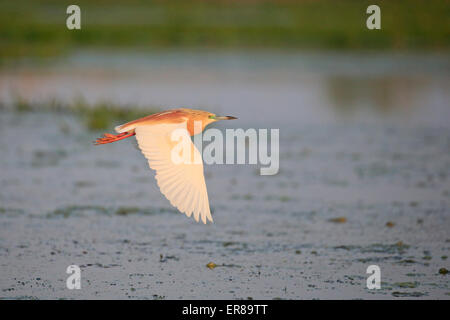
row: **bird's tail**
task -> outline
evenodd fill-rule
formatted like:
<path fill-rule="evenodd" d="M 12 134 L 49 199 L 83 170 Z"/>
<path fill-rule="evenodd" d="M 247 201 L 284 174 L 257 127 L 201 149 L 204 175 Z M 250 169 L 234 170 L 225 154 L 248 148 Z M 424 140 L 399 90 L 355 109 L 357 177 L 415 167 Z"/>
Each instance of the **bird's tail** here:
<path fill-rule="evenodd" d="M 96 145 L 105 144 L 114 142 L 130 137 L 135 135 L 135 134 L 134 130 L 126 132 L 125 132 L 115 135 L 107 133 L 106 133 L 101 137 L 97 139 L 94 143 Z"/>

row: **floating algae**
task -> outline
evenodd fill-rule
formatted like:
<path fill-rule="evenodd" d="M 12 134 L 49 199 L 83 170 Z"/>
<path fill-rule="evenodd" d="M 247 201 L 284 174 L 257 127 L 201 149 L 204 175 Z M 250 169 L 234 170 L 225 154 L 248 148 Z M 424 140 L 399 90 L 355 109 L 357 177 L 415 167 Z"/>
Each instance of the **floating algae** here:
<path fill-rule="evenodd" d="M 335 217 L 337 218 L 332 218 L 328 220 L 329 222 L 338 223 L 345 223 L 347 222 L 347 218 L 345 217 Z"/>
<path fill-rule="evenodd" d="M 395 226 L 395 223 L 394 223 L 390 221 L 389 220 L 386 224 L 386 228 L 387 227 L 391 228 Z"/>
<path fill-rule="evenodd" d="M 439 271 L 440 274 L 444 275 L 448 274 L 449 270 L 448 272 L 448 269 L 444 268 L 440 268 Z"/>
<path fill-rule="evenodd" d="M 395 283 L 394 285 L 401 288 L 416 288 L 418 286 L 418 282 L 397 282 L 399 283 Z"/>

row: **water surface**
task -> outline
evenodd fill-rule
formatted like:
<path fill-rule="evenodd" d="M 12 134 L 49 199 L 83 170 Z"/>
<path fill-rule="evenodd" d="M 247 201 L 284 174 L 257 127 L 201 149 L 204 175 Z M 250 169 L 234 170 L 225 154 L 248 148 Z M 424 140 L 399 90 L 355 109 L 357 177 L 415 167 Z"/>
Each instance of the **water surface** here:
<path fill-rule="evenodd" d="M 0 298 L 47 298 L 230 299 L 348 299 L 396 299 L 407 298 L 448 299 L 450 293 L 448 276 L 438 273 L 441 268 L 449 269 L 450 230 L 449 211 L 450 190 L 449 59 L 444 55 L 272 53 L 162 52 L 140 54 L 81 52 L 69 57 L 42 65 L 28 63 L 0 70 L 0 97 L 3 107 L 0 113 L 0 266 Z M 38 104 L 51 98 L 69 102 L 80 96 L 90 102 L 105 100 L 143 108 L 147 106 L 191 106 L 240 117 L 238 121 L 222 123 L 216 127 L 280 128 L 280 173 L 275 176 L 260 176 L 258 165 L 212 165 L 204 168 L 215 224 L 205 226 L 177 212 L 160 193 L 144 158 L 131 140 L 98 147 L 91 143 L 100 133 L 87 130 L 78 117 L 70 114 L 46 112 L 18 112 L 11 108 L 17 96 Z M 72 291 L 65 288 L 66 267 L 75 263 L 82 268 L 82 289 Z M 366 268 L 373 263 L 381 267 L 382 290 L 366 289 Z M 212 270 L 206 267 L 210 261 L 218 266 Z"/>

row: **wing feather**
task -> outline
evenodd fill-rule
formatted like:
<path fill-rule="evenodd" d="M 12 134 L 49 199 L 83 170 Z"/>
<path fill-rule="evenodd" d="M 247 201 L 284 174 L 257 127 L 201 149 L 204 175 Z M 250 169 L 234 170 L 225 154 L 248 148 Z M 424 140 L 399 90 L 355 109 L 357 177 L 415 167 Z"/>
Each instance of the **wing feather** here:
<path fill-rule="evenodd" d="M 136 138 L 140 149 L 148 161 L 150 168 L 156 171 L 155 177 L 160 190 L 169 201 L 174 206 L 189 217 L 193 215 L 197 223 L 201 217 L 202 222 L 206 224 L 207 220 L 213 222 L 210 210 L 208 197 L 203 170 L 203 163 L 183 163 L 177 164 L 172 161 L 172 149 L 179 142 L 175 142 L 170 139 L 173 130 L 186 127 L 185 123 L 145 125 L 135 127 Z M 190 144 L 182 150 L 191 150 L 199 160 L 202 156 L 189 138 L 186 142 Z"/>

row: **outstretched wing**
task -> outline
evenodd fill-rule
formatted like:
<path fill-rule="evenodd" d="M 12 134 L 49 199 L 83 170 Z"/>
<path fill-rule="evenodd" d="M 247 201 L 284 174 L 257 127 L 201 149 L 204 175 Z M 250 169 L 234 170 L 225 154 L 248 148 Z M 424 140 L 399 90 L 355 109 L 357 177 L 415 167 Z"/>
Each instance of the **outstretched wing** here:
<path fill-rule="evenodd" d="M 189 217 L 193 214 L 194 218 L 198 222 L 200 217 L 202 221 L 206 224 L 207 219 L 212 222 L 207 191 L 203 171 L 203 163 L 200 153 L 192 142 L 186 130 L 187 139 L 181 139 L 181 141 L 172 141 L 172 134 L 174 130 L 186 128 L 186 122 L 180 123 L 136 126 L 135 131 L 138 145 L 148 161 L 150 168 L 156 171 L 156 179 L 160 190 L 169 201 L 174 206 Z M 191 160 L 195 159 L 198 162 L 192 161 L 178 161 L 173 159 L 173 152 L 174 148 L 181 151 L 181 156 L 186 155 L 182 153 L 188 149 L 192 157 L 185 157 Z"/>

